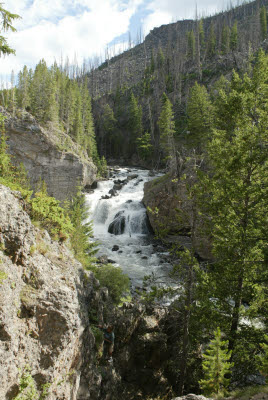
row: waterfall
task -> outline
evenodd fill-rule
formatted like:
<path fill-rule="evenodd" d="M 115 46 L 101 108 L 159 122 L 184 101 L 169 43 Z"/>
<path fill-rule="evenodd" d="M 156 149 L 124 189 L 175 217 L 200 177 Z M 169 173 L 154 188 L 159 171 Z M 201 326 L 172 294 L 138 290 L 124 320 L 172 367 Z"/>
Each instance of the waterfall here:
<path fill-rule="evenodd" d="M 93 233 L 99 244 L 98 256 L 107 256 L 110 261 L 121 267 L 126 274 L 130 277 L 133 285 L 141 286 L 144 275 L 152 273 L 163 275 L 163 271 L 167 275 L 170 268 L 169 264 L 162 259 L 168 254 L 164 252 L 156 252 L 152 240 L 153 238 L 145 207 L 142 202 L 144 183 L 152 179 L 149 173 L 149 171 L 131 168 L 118 168 L 112 178 L 108 180 L 98 182 L 97 189 L 92 193 L 86 195 L 86 199 L 90 209 L 90 218 L 93 222 Z"/>

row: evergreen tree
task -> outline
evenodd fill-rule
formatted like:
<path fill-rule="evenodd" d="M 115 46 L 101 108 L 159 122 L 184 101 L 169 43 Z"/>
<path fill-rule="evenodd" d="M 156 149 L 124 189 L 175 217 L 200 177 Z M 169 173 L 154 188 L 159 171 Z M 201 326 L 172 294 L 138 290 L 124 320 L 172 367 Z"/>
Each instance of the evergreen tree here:
<path fill-rule="evenodd" d="M 165 59 L 165 58 L 161 47 L 160 47 L 157 54 L 157 65 L 160 70 L 164 65 Z"/>
<path fill-rule="evenodd" d="M 262 343 L 261 346 L 263 350 L 263 354 L 262 355 L 258 357 L 259 364 L 259 368 L 262 375 L 266 377 L 268 376 L 268 335 L 265 335 L 264 340 L 265 338 L 265 343 Z"/>
<path fill-rule="evenodd" d="M 196 82 L 194 86 L 191 88 L 187 105 L 188 125 L 188 130 L 190 133 L 189 140 L 190 144 L 200 149 L 210 136 L 213 123 L 213 107 L 210 99 L 206 89 L 203 85 L 200 85 Z"/>
<path fill-rule="evenodd" d="M 66 131 L 67 134 L 71 134 L 73 130 L 74 121 L 75 117 L 75 99 L 76 95 L 75 88 L 75 83 L 67 77 L 66 78 L 66 83 L 64 84 L 63 89 L 65 89 L 63 107 L 63 118 L 64 124 Z"/>
<path fill-rule="evenodd" d="M 87 149 L 88 155 L 94 159 L 98 157 L 97 147 L 96 143 L 95 134 L 94 123 L 92 113 L 91 99 L 88 88 L 87 78 L 85 78 L 82 85 L 80 89 L 81 90 L 82 108 L 82 112 L 83 134 L 83 138 L 82 145 Z"/>
<path fill-rule="evenodd" d="M 152 48 L 151 57 L 150 72 L 152 74 L 154 73 L 155 69 L 155 58 L 154 51 Z"/>
<path fill-rule="evenodd" d="M 72 135 L 76 142 L 81 145 L 83 142 L 83 130 L 82 109 L 82 103 L 81 94 L 79 90 L 77 83 L 76 86 L 75 95 L 74 116 L 73 127 L 72 131 Z"/>
<path fill-rule="evenodd" d="M 56 101 L 56 83 L 53 74 L 49 70 L 44 60 L 41 60 L 37 66 L 36 66 L 30 86 L 31 110 L 33 114 L 41 123 L 45 123 L 49 121 L 58 122 L 58 107 Z"/>
<path fill-rule="evenodd" d="M 207 48 L 208 55 L 209 57 L 213 57 L 216 53 L 216 39 L 214 23 L 212 22 L 211 21 L 209 34 L 208 41 L 208 50 Z"/>
<path fill-rule="evenodd" d="M 102 152 L 107 151 L 109 155 L 116 154 L 117 154 L 116 146 L 118 141 L 116 129 L 116 120 L 112 109 L 109 104 L 105 104 L 105 106 L 102 113 L 101 122 L 101 146 Z"/>
<path fill-rule="evenodd" d="M 237 21 L 235 21 L 234 25 L 232 27 L 230 37 L 230 49 L 233 51 L 237 49 L 238 45 L 238 32 Z"/>
<path fill-rule="evenodd" d="M 267 7 L 263 6 L 260 11 L 260 16 L 261 34 L 261 40 L 264 40 L 266 38 L 267 34 L 267 13 L 266 8 Z"/>
<path fill-rule="evenodd" d="M 250 319 L 257 315 L 260 308 L 260 302 L 264 292 L 265 272 L 265 231 L 264 224 L 267 207 L 267 145 L 267 136 L 268 122 L 267 118 L 268 96 L 268 86 L 267 82 L 268 68 L 268 56 L 260 52 L 251 77 L 247 75 L 240 77 L 234 73 L 228 92 L 221 90 L 219 94 L 216 119 L 219 129 L 214 129 L 212 139 L 208 146 L 208 153 L 210 165 L 213 173 L 202 177 L 203 196 L 200 205 L 203 209 L 203 216 L 210 215 L 208 222 L 212 237 L 215 262 L 209 272 L 210 286 L 211 290 L 209 296 L 217 299 L 214 304 L 221 312 L 221 318 L 229 339 L 229 349 L 233 351 L 234 360 L 239 363 L 239 355 L 236 351 L 236 345 L 242 334 L 240 327 L 242 307 L 242 299 L 247 299 L 248 307 L 246 314 Z"/>
<path fill-rule="evenodd" d="M 205 395 L 219 394 L 224 392 L 229 383 L 229 379 L 224 376 L 231 370 L 232 365 L 229 361 L 231 354 L 228 350 L 228 342 L 221 339 L 221 332 L 219 328 L 214 332 L 214 338 L 211 342 L 206 352 L 203 356 L 204 360 L 202 365 L 204 372 L 204 379 L 199 381 L 201 388 Z"/>
<path fill-rule="evenodd" d="M 11 78 L 11 82 L 10 97 L 9 108 L 14 118 L 15 114 L 15 111 L 17 107 L 17 98 L 15 84 L 15 77 L 14 72 L 12 69 Z"/>
<path fill-rule="evenodd" d="M 148 160 L 150 159 L 152 155 L 153 147 L 151 143 L 151 136 L 149 132 L 145 132 L 141 137 L 137 138 L 137 143 L 138 153 L 142 160 Z"/>
<path fill-rule="evenodd" d="M 10 54 L 15 54 L 15 50 L 10 47 L 7 42 L 6 37 L 2 36 L 2 32 L 5 32 L 10 31 L 14 32 L 17 30 L 12 26 L 13 20 L 20 18 L 20 16 L 12 13 L 2 7 L 2 3 L 0 3 L 0 57 L 1 55 Z"/>
<path fill-rule="evenodd" d="M 198 26 L 199 40 L 201 51 L 204 48 L 205 44 L 205 36 L 204 29 L 203 20 L 202 18 L 199 22 Z"/>
<path fill-rule="evenodd" d="M 229 52 L 230 44 L 230 31 L 228 26 L 224 23 L 222 30 L 221 39 L 221 50 L 223 54 L 225 54 Z"/>
<path fill-rule="evenodd" d="M 1 133 L 0 140 L 0 177 L 7 178 L 11 178 L 13 173 L 12 168 L 11 161 L 11 157 L 7 152 L 8 147 L 7 143 L 7 139 L 6 137 L 4 123 L 5 118 L 0 112 L 0 135 Z"/>
<path fill-rule="evenodd" d="M 161 112 L 159 117 L 158 122 L 160 133 L 160 146 L 165 155 L 170 159 L 172 164 L 175 160 L 175 150 L 174 139 L 175 127 L 174 116 L 171 102 L 170 101 L 165 93 L 163 93 L 162 100 L 162 105 Z"/>
<path fill-rule="evenodd" d="M 30 94 L 29 90 L 30 84 L 30 75 L 26 65 L 25 67 L 24 65 L 23 71 L 18 73 L 18 106 L 21 108 L 25 109 L 29 107 L 30 105 Z"/>
<path fill-rule="evenodd" d="M 69 212 L 70 219 L 74 228 L 71 235 L 71 243 L 74 250 L 75 257 L 82 263 L 85 268 L 90 268 L 93 257 L 97 251 L 97 244 L 92 240 L 93 234 L 92 222 L 88 220 L 89 211 L 86 205 L 85 196 L 80 190 L 74 199 L 73 198 L 70 204 L 68 214 Z"/>
<path fill-rule="evenodd" d="M 142 109 L 134 95 L 132 91 L 130 97 L 129 116 L 128 123 L 128 127 L 130 134 L 130 145 L 133 152 L 133 145 L 135 146 L 137 138 L 141 136 L 142 134 L 143 129 L 142 124 Z"/>
<path fill-rule="evenodd" d="M 187 33 L 187 57 L 191 59 L 194 59 L 195 55 L 195 37 L 194 32 L 192 29 L 191 31 Z"/>

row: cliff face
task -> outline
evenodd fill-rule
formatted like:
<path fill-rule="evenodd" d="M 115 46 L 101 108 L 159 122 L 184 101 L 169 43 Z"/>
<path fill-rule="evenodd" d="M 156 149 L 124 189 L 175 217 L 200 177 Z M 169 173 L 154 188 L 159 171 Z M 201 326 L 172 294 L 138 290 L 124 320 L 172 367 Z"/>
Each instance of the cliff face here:
<path fill-rule="evenodd" d="M 1 185 L 0 186 L 0 299 L 0 399 L 12 399 L 17 395 L 19 388 L 19 374 L 27 368 L 31 369 L 29 370 L 41 393 L 44 384 L 50 383 L 50 399 L 71 399 L 75 400 L 79 398 L 79 391 L 84 387 L 81 383 L 81 373 L 86 364 L 90 363 L 94 355 L 94 337 L 89 328 L 88 313 L 98 293 L 98 283 L 90 273 L 85 273 L 79 263 L 75 260 L 67 247 L 51 240 L 46 231 L 42 232 L 32 225 L 28 215 L 23 210 L 23 204 L 20 195 Z M 93 366 L 88 380 L 92 383 L 92 394 L 97 389 L 93 384 L 98 378 Z"/>
<path fill-rule="evenodd" d="M 163 241 L 169 244 L 176 244 L 178 247 L 182 246 L 188 248 L 194 247 L 194 249 L 202 258 L 211 259 L 211 242 L 204 232 L 201 218 L 194 215 L 193 211 L 196 207 L 192 200 L 189 200 L 187 193 L 187 181 L 180 180 L 170 173 L 146 183 L 144 187 L 144 195 L 143 202 L 151 211 L 148 212 L 149 219 L 154 232 L 160 234 Z M 196 227 L 196 235 L 191 234 L 193 223 Z M 193 218 L 197 218 L 195 222 Z"/>
<path fill-rule="evenodd" d="M 169 337 L 170 331 L 175 330 L 176 336 L 180 337 L 180 326 L 171 326 L 169 320 L 174 324 L 174 315 L 165 307 L 147 307 L 143 305 L 126 304 L 121 308 L 114 309 L 109 300 L 107 289 L 102 289 L 92 273 L 84 271 L 80 263 L 76 261 L 66 245 L 53 241 L 47 232 L 33 226 L 28 215 L 24 210 L 24 204 L 19 192 L 14 192 L 0 184 L 0 383 L 0 398 L 4 400 L 14 399 L 19 394 L 21 373 L 28 374 L 38 393 L 35 398 L 41 398 L 46 386 L 48 400 L 135 400 L 170 392 L 172 398 L 172 386 L 176 387 L 178 375 L 170 371 L 169 360 L 177 356 L 178 343 Z M 110 365 L 101 358 L 99 353 L 101 344 L 98 338 L 98 329 L 92 326 L 97 323 L 105 323 L 114 323 L 116 338 L 114 356 L 114 365 Z"/>
<path fill-rule="evenodd" d="M 25 112 L 19 117 L 12 117 L 1 110 L 7 118 L 5 124 L 10 153 L 14 156 L 14 163 L 17 164 L 23 163 L 27 171 L 32 186 L 36 187 L 42 178 L 46 183 L 49 195 L 53 196 L 59 200 L 63 201 L 75 194 L 78 186 L 82 186 L 91 185 L 96 179 L 97 169 L 91 160 L 84 154 L 79 155 L 77 146 L 68 136 L 61 132 L 54 129 L 48 130 L 43 129 L 35 120 L 31 115 Z"/>

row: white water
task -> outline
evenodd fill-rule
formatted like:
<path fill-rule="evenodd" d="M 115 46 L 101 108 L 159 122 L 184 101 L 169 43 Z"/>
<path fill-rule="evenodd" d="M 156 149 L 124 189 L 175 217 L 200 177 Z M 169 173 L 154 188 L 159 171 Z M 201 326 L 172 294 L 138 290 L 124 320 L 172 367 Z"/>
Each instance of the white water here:
<path fill-rule="evenodd" d="M 152 179 L 149 175 L 147 170 L 120 168 L 114 177 L 106 181 L 98 182 L 98 186 L 93 193 L 86 195 L 86 199 L 90 208 L 91 214 L 90 218 L 93 222 L 93 230 L 95 239 L 99 242 L 99 250 L 97 256 L 105 255 L 116 263 L 131 279 L 133 286 L 142 286 L 143 276 L 153 273 L 157 276 L 167 276 L 171 266 L 160 258 L 167 253 L 155 253 L 152 242 L 152 237 L 147 228 L 147 224 L 146 209 L 142 203 L 144 183 Z M 114 180 L 125 180 L 129 175 L 138 174 L 137 178 L 129 180 L 121 189 L 117 191 L 118 195 L 107 199 L 101 199 L 101 197 L 107 195 L 114 185 Z M 120 221 L 124 220 L 123 233 L 116 235 L 107 231 L 114 218 L 120 212 L 116 230 L 120 232 Z M 111 251 L 114 245 L 120 246 L 118 251 Z"/>

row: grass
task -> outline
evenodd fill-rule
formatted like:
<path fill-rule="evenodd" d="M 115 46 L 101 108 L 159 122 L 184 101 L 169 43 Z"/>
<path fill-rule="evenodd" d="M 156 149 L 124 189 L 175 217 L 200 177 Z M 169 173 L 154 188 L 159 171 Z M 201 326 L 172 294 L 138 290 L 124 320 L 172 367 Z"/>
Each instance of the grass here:
<path fill-rule="evenodd" d="M 261 394 L 266 394 L 268 399 L 268 385 L 265 385 L 261 386 L 254 386 L 246 387 L 241 389 L 237 389 L 229 394 L 228 398 L 243 400 L 250 400 L 254 395 Z"/>

